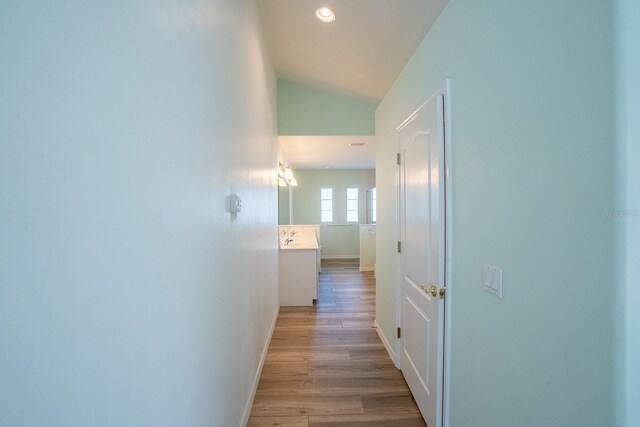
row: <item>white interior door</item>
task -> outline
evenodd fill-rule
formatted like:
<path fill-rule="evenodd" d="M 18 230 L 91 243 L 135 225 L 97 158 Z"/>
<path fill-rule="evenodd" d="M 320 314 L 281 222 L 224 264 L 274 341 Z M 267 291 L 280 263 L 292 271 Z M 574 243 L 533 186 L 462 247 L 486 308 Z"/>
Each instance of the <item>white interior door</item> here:
<path fill-rule="evenodd" d="M 400 160 L 400 230 L 401 248 L 400 261 L 401 293 L 402 298 L 401 313 L 402 324 L 400 366 L 407 382 L 429 427 L 442 427 L 444 321 L 444 294 L 439 295 L 444 286 L 445 262 L 445 235 L 444 96 L 440 93 L 433 96 L 399 127 Z"/>

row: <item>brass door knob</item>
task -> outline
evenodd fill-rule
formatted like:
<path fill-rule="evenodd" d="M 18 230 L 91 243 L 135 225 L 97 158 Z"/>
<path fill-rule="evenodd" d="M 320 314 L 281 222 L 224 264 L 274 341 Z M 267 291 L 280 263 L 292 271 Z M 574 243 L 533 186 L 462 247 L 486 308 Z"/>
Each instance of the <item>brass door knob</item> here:
<path fill-rule="evenodd" d="M 436 285 L 433 285 L 430 287 L 429 288 L 424 285 L 421 285 L 420 287 L 424 292 L 428 294 L 430 293 L 434 297 L 438 295 L 438 289 Z"/>

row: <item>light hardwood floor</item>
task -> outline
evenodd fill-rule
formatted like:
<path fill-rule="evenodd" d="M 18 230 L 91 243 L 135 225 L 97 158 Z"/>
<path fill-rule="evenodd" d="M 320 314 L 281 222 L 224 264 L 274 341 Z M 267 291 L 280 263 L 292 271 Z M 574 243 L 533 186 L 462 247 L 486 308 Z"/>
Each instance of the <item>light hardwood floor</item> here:
<path fill-rule="evenodd" d="M 357 260 L 323 261 L 317 307 L 282 307 L 276 325 L 258 387 L 248 426 L 322 427 L 353 426 L 426 426 L 401 373 L 393 365 L 373 326 L 375 307 L 375 281 L 372 272 L 359 272 Z"/>

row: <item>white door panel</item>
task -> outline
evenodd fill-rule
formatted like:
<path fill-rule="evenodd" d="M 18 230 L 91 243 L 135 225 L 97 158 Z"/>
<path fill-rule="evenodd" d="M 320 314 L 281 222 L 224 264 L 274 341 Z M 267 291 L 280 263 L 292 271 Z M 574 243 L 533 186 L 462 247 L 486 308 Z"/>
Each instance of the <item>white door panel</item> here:
<path fill-rule="evenodd" d="M 444 286 L 445 245 L 444 152 L 444 102 L 442 95 L 438 94 L 431 98 L 399 128 L 401 162 L 399 183 L 400 205 L 400 234 L 402 249 L 400 265 L 402 281 L 402 328 L 400 365 L 407 382 L 429 427 L 442 427 L 444 300 L 440 298 L 437 291 Z M 436 296 L 431 293 L 431 286 L 436 286 Z"/>
<path fill-rule="evenodd" d="M 427 171 L 421 163 L 428 155 L 429 134 L 415 134 L 408 142 L 402 154 L 405 161 L 404 189 L 405 199 L 414 201 L 411 209 L 405 212 L 405 234 L 409 236 L 427 236 L 429 224 L 424 219 L 428 214 L 428 177 Z M 428 250 L 429 241 L 423 238 L 409 238 L 403 240 L 405 244 L 405 256 L 404 263 L 406 276 L 419 286 L 424 283 L 424 279 L 428 274 L 428 265 L 422 255 Z"/>
<path fill-rule="evenodd" d="M 407 297 L 405 302 L 407 309 L 405 312 L 405 323 L 410 323 L 416 327 L 408 329 L 405 338 L 405 354 L 407 358 L 411 363 L 416 371 L 418 378 L 429 395 L 430 393 L 430 376 L 428 371 L 429 361 L 429 354 L 428 349 L 430 345 L 430 327 L 431 319 L 420 309 L 415 301 Z M 426 330 L 426 334 L 421 332 Z"/>

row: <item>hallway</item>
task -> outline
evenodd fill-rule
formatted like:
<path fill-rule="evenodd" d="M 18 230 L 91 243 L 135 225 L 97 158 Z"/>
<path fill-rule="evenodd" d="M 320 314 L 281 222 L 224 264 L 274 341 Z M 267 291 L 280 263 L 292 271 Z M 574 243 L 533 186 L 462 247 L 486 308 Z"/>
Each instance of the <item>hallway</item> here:
<path fill-rule="evenodd" d="M 282 307 L 277 322 L 253 405 L 249 426 L 421 426 L 425 425 L 400 371 L 395 368 L 373 326 L 375 306 L 375 280 L 372 272 L 359 272 L 357 260 L 323 261 L 317 307 Z"/>

